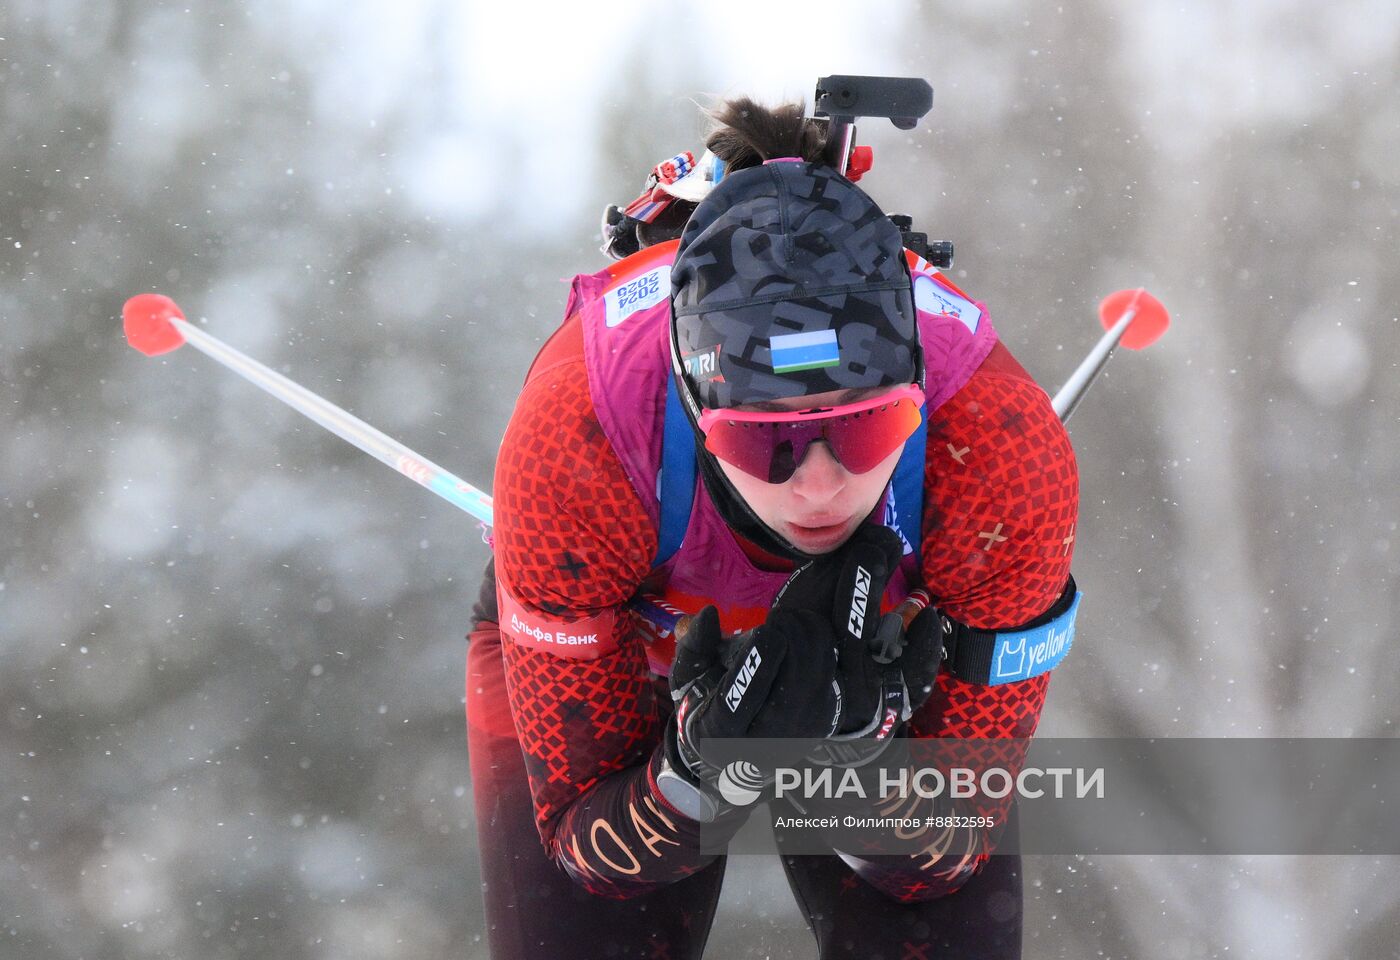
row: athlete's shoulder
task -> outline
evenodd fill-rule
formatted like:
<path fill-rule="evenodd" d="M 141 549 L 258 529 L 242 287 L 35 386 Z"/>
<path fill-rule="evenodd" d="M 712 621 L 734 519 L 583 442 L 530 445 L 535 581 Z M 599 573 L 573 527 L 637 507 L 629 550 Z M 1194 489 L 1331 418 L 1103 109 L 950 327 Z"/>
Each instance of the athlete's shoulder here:
<path fill-rule="evenodd" d="M 1019 361 L 1007 346 L 999 341 L 975 373 L 972 379 L 983 381 L 978 385 L 985 389 L 985 381 L 992 378 L 1003 378 L 1015 380 L 1033 387 L 1036 395 L 1049 399 L 1045 391 Z"/>
<path fill-rule="evenodd" d="M 494 547 L 499 576 L 502 635 L 516 643 L 572 659 L 590 659 L 614 650 L 625 632 L 616 611 L 637 588 L 649 570 L 657 542 L 654 527 L 591 408 L 582 361 L 555 364 L 528 383 L 500 446 L 495 474 L 495 510 Z"/>
<path fill-rule="evenodd" d="M 1020 624 L 1042 613 L 1059 595 L 1068 574 L 1078 510 L 1078 469 L 1063 422 L 1055 415 L 1048 396 L 1003 344 L 997 344 L 960 391 L 930 414 L 926 451 L 923 568 L 925 580 L 947 613 L 965 623 L 988 628 Z"/>
<path fill-rule="evenodd" d="M 644 249 L 595 273 L 576 276 L 573 280 L 565 312 L 566 318 L 579 315 L 589 327 L 598 326 L 611 330 L 642 312 L 658 313 L 652 309 L 668 302 L 670 291 L 670 273 L 679 241 L 668 241 Z"/>
<path fill-rule="evenodd" d="M 1004 468 L 1021 465 L 1056 463 L 1074 473 L 1075 466 L 1067 432 L 1053 409 L 1049 396 L 1003 343 L 997 342 L 966 383 L 946 402 L 928 414 L 928 455 L 930 475 L 936 477 L 950 455 L 959 463 L 974 451 L 993 458 Z M 956 453 L 969 448 L 969 454 Z"/>
<path fill-rule="evenodd" d="M 540 350 L 527 373 L 526 382 L 561 363 L 582 362 L 585 358 L 585 318 L 600 319 L 607 328 L 615 327 L 637 312 L 664 302 L 669 294 L 669 273 L 679 241 L 669 241 L 645 249 L 594 273 L 577 275 L 572 279 L 561 325 Z"/>
<path fill-rule="evenodd" d="M 679 243 L 677 239 L 648 247 L 610 266 L 598 276 L 603 280 L 596 293 L 603 301 L 603 318 L 608 327 L 616 326 L 637 312 L 667 301 L 670 295 L 670 274 Z"/>
<path fill-rule="evenodd" d="M 507 639 L 573 659 L 598 656 L 614 647 L 622 630 L 610 611 L 625 601 L 648 571 L 656 540 L 654 528 L 599 420 L 586 373 L 576 317 L 566 322 L 542 351 L 518 399 L 498 452 L 494 481 L 495 513 L 494 543 L 502 596 L 502 628 Z M 557 637 L 577 638 L 565 644 Z"/>

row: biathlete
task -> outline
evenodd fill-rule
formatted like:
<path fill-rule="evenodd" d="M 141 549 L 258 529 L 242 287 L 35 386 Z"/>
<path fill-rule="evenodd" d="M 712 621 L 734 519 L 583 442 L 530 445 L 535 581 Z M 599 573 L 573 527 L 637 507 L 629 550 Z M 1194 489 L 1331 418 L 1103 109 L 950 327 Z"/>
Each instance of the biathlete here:
<path fill-rule="evenodd" d="M 496 469 L 494 551 L 471 632 L 466 689 L 469 745 L 489 939 L 493 957 L 701 957 L 715 915 L 726 857 L 703 853 L 699 837 L 733 836 L 761 799 L 771 799 L 772 763 L 748 767 L 747 795 L 705 744 L 742 738 L 829 744 L 828 761 L 874 753 L 891 738 L 1014 739 L 1035 733 L 1054 660 L 1019 656 L 1037 630 L 1064 628 L 1077 603 L 1070 568 L 1079 497 L 1075 455 L 1046 395 L 999 341 L 985 309 L 904 245 L 890 218 L 852 181 L 825 163 L 824 125 L 793 105 L 769 110 L 743 98 L 721 105 L 705 156 L 661 165 L 636 203 L 606 217 L 604 238 L 621 263 L 574 279 L 563 323 L 534 360 L 502 442 Z M 1021 951 L 1020 857 L 992 854 L 1015 827 L 1015 805 L 1005 800 L 993 827 L 944 832 L 934 855 L 782 855 L 782 868 L 823 957 L 1016 957 Z M 890 611 L 919 587 L 933 600 L 880 655 L 873 641 L 890 638 Z M 693 616 L 677 641 L 636 611 L 639 595 Z"/>

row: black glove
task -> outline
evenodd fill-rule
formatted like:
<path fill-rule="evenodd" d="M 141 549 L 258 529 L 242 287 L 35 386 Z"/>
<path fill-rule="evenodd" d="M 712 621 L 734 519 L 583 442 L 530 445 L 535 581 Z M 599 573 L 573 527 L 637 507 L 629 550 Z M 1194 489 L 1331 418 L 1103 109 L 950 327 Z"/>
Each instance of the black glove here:
<path fill-rule="evenodd" d="M 769 750 L 757 764 L 747 759 L 724 764 L 707 739 L 759 738 L 796 741 L 822 739 L 838 730 L 843 699 L 836 678 L 836 639 L 826 617 L 805 609 L 774 609 L 763 625 L 740 637 L 727 658 L 721 656 L 722 640 L 716 608 L 709 606 L 696 615 L 679 639 L 669 681 L 676 710 L 667 734 L 666 761 L 656 781 L 663 795 L 675 807 L 696 820 L 712 820 L 726 806 L 754 803 L 773 781 L 775 767 L 795 764 L 805 751 L 802 742 L 795 743 L 791 756 L 774 756 Z"/>
<path fill-rule="evenodd" d="M 886 526 L 865 525 L 840 550 L 810 562 L 794 573 L 774 602 L 777 609 L 812 609 L 828 616 L 838 639 L 838 678 L 845 706 L 837 732 L 809 759 L 818 763 L 850 765 L 869 762 L 884 751 L 902 724 L 927 700 L 942 657 L 942 620 L 935 609 L 923 609 L 906 628 L 899 613 L 878 614 L 881 597 L 902 556 L 902 539 Z"/>
<path fill-rule="evenodd" d="M 845 709 L 837 732 L 850 733 L 867 728 L 882 708 L 886 669 L 871 656 L 871 646 L 878 638 L 889 641 L 892 627 L 881 628 L 880 604 L 887 582 L 902 557 L 902 541 L 894 531 L 885 526 L 863 525 L 839 550 L 811 561 L 795 571 L 774 600 L 775 609 L 806 609 L 827 617 L 836 636 L 838 675 Z M 902 638 L 902 632 L 892 638 L 896 642 Z"/>

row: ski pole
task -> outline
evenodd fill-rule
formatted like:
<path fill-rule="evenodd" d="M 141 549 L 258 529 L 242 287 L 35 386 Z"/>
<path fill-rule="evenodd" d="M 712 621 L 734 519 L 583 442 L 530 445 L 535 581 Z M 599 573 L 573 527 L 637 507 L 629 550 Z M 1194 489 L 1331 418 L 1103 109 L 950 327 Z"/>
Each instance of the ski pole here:
<path fill-rule="evenodd" d="M 188 322 L 178 305 L 166 296 L 143 293 L 128 300 L 123 309 L 124 331 L 130 346 L 151 357 L 172 351 L 186 342 L 343 439 L 419 483 L 479 520 L 485 528 L 493 524 L 493 505 L 491 496 L 306 388 L 272 370 Z"/>
<path fill-rule="evenodd" d="M 493 525 L 493 503 L 490 495 L 292 380 L 272 370 L 188 322 L 178 305 L 167 296 L 143 293 L 128 299 L 123 308 L 123 326 L 129 345 L 147 356 L 163 355 L 187 343 L 348 442 L 425 487 L 479 520 L 484 529 Z M 1159 338 L 1168 325 L 1166 309 L 1142 288 L 1114 292 L 1100 304 L 1100 318 L 1107 331 L 1051 402 L 1058 416 L 1067 420 L 1120 341 L 1131 349 L 1141 349 Z M 642 616 L 668 634 L 683 626 L 683 613 L 656 599 L 638 596 L 631 604 Z M 921 589 L 899 607 L 906 621 L 929 601 Z"/>
<path fill-rule="evenodd" d="M 123 327 L 129 345 L 147 356 L 157 356 L 174 350 L 187 343 L 348 442 L 425 487 L 480 521 L 484 530 L 493 524 L 493 501 L 489 495 L 315 393 L 267 367 L 188 322 L 178 305 L 168 297 L 156 294 L 143 294 L 130 298 L 123 307 Z M 660 599 L 637 596 L 629 605 L 656 627 L 661 635 L 673 634 L 683 613 Z"/>
<path fill-rule="evenodd" d="M 1100 320 L 1106 331 L 1053 398 L 1052 407 L 1061 420 L 1067 422 L 1083 398 L 1089 387 L 1104 368 L 1120 342 L 1129 349 L 1140 350 L 1154 343 L 1168 329 L 1169 317 L 1164 305 L 1143 288 L 1119 290 L 1104 299 L 1099 306 Z"/>

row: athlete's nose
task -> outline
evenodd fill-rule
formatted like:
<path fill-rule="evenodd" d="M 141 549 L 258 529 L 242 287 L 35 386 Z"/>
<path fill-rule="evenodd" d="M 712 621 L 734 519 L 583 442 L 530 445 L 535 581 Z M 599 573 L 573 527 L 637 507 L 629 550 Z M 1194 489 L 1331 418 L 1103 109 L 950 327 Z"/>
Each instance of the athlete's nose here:
<path fill-rule="evenodd" d="M 809 444 L 802 461 L 790 480 L 792 491 L 805 499 L 818 502 L 828 501 L 841 491 L 846 484 L 847 472 L 836 459 L 825 441 L 819 441 Z"/>

